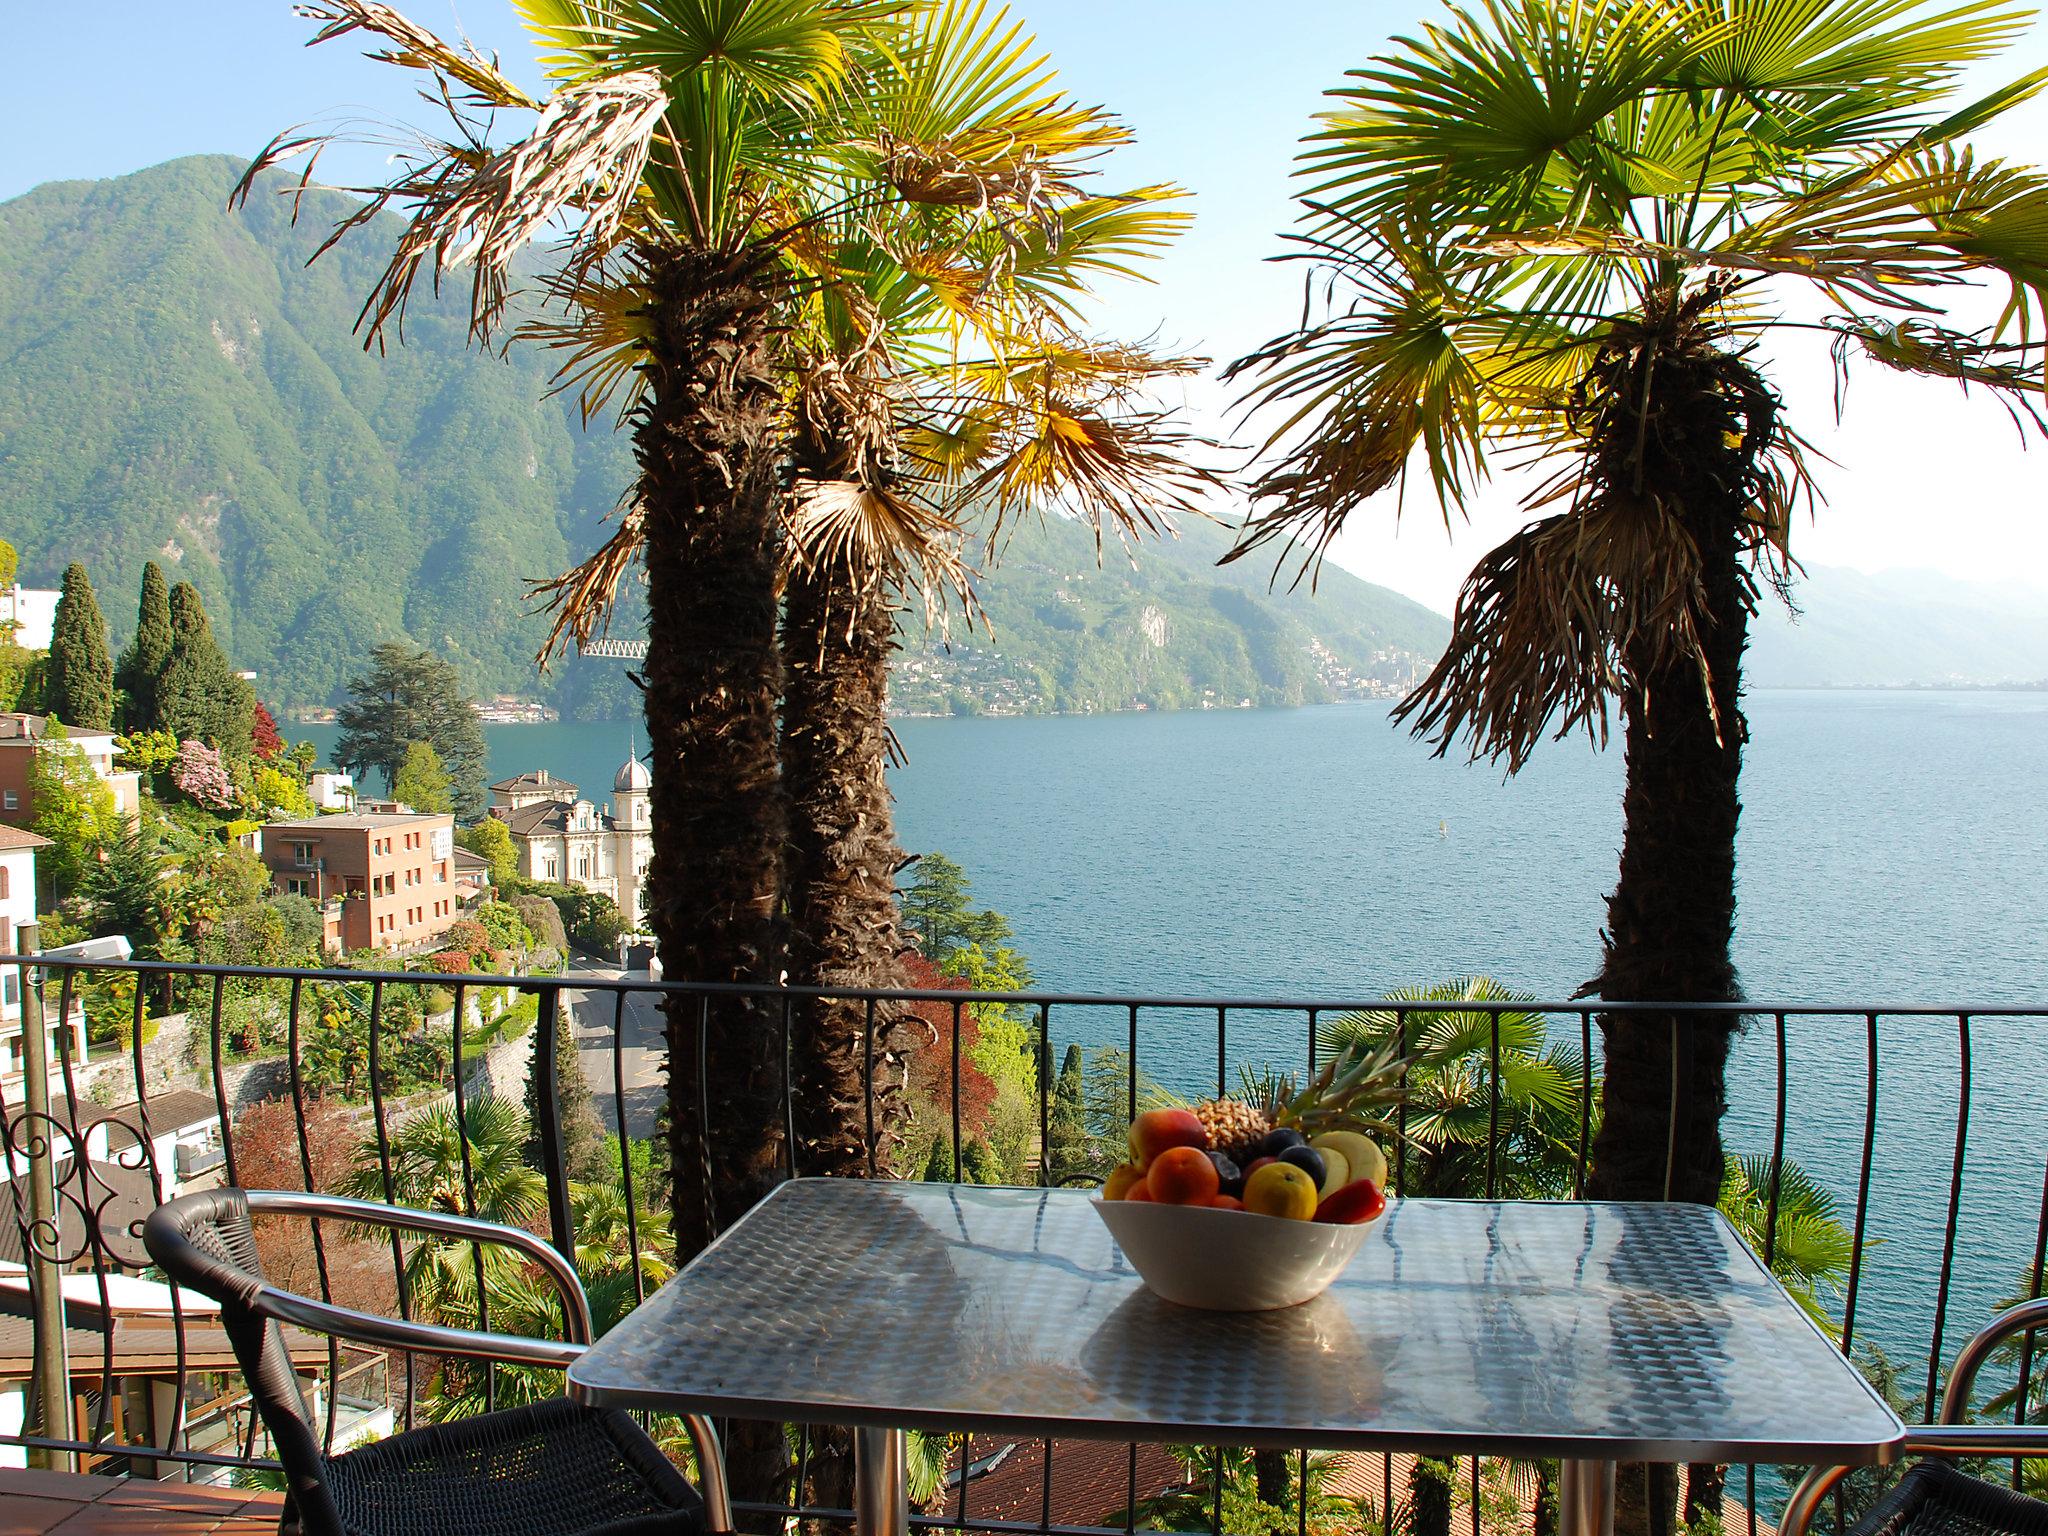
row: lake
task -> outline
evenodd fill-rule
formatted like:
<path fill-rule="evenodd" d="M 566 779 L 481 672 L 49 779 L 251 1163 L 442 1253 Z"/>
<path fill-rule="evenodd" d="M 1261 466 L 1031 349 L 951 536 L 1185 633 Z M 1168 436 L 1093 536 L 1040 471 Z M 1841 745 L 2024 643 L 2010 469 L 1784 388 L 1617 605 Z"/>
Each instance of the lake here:
<path fill-rule="evenodd" d="M 1573 741 L 1546 744 L 1520 776 L 1438 757 L 1390 724 L 1382 704 L 1302 709 L 1068 718 L 900 720 L 895 728 L 910 762 L 895 775 L 900 840 L 911 852 L 941 850 L 966 867 L 976 900 L 1008 915 L 1041 987 L 1057 991 L 1353 999 L 1478 971 L 1551 1002 L 1567 998 L 1598 966 L 1598 933 L 1620 845 L 1621 754 Z M 1750 697 L 1736 954 L 1748 996 L 1773 1003 L 2048 1004 L 2048 692 L 1761 692 Z M 1871 1255 L 1864 1324 L 1901 1357 L 1924 1358 L 1944 1222 L 1958 1080 L 1958 1024 L 1885 1020 L 1871 1230 L 1885 1241 Z M 1974 1020 L 1972 1117 L 1949 1347 L 2023 1272 L 2040 1208 L 2047 1053 L 2037 1021 Z M 1861 1147 L 1865 1066 L 1862 1020 L 1789 1020 L 1788 1150 L 1850 1205 Z M 488 727 L 493 778 L 545 766 L 601 802 L 627 749 L 628 725 Z M 1768 1018 L 1738 1044 L 1728 1137 L 1735 1150 L 1768 1151 L 1775 1111 L 1775 1042 Z M 1148 1014 L 1140 1044 L 1145 1070 L 1184 1089 L 1200 1089 L 1214 1070 L 1214 1022 Z M 1232 1021 L 1232 1061 L 1301 1059 L 1300 1016 L 1281 1022 Z M 1057 1037 L 1120 1043 L 1124 1016 L 1070 1013 Z M 330 746 L 332 727 L 288 731 Z"/>

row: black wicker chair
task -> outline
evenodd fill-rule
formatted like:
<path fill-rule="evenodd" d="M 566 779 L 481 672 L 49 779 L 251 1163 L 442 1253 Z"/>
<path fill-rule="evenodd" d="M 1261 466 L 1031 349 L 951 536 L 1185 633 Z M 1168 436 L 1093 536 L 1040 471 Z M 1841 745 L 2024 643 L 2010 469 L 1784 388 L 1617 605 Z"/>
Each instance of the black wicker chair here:
<path fill-rule="evenodd" d="M 330 1455 L 313 1424 L 278 1325 L 286 1323 L 371 1346 L 564 1368 L 589 1345 L 589 1306 L 573 1269 L 554 1249 L 531 1234 L 489 1222 L 322 1195 L 226 1188 L 180 1197 L 154 1210 L 144 1222 L 143 1245 L 170 1277 L 219 1303 L 222 1321 L 285 1472 L 288 1490 L 282 1529 L 308 1536 L 442 1536 L 455 1530 L 486 1536 L 703 1536 L 732 1529 L 719 1446 L 707 1420 L 686 1418 L 698 1455 L 703 1494 L 679 1474 L 629 1415 L 556 1399 L 405 1432 L 354 1450 Z M 562 1297 L 569 1341 L 556 1341 L 444 1328 L 366 1313 L 278 1290 L 262 1278 L 250 1220 L 252 1212 L 328 1218 L 507 1245 L 543 1267 Z"/>
<path fill-rule="evenodd" d="M 2048 1503 L 1972 1477 L 1942 1459 L 1954 1457 L 2048 1457 L 2048 1424 L 1990 1425 L 1962 1423 L 1979 1369 L 2000 1344 L 2016 1335 L 2048 1329 L 2048 1297 L 2009 1309 L 1964 1345 L 1944 1389 L 1940 1423 L 1908 1428 L 1904 1453 L 1931 1458 L 1917 1463 L 1859 1522 L 1850 1536 L 2048 1536 Z M 1779 1536 L 1808 1536 L 1809 1527 L 1827 1494 L 1842 1480 L 1848 1469 L 1823 1466 L 1810 1471 L 1794 1491 L 1779 1524 Z"/>

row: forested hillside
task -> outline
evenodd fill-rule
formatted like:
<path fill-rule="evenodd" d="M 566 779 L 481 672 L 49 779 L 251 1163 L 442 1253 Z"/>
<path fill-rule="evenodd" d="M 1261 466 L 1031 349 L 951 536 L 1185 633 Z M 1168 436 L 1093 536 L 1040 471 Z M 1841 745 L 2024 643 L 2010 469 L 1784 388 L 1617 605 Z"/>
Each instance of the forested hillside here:
<path fill-rule="evenodd" d="M 187 158 L 111 181 L 48 184 L 0 207 L 0 533 L 22 550 L 24 584 L 50 585 L 72 559 L 87 565 L 120 645 L 126 641 L 145 560 L 200 589 L 221 646 L 274 706 L 330 703 L 380 640 L 405 637 L 459 664 L 473 692 L 547 694 L 566 714 L 615 715 L 632 697 L 619 663 L 574 663 L 542 681 L 531 663 L 544 626 L 523 603 L 523 580 L 555 574 L 591 547 L 632 471 L 627 442 L 604 422 L 586 433 L 570 400 L 546 398 L 549 359 L 527 348 L 490 356 L 469 346 L 460 294 L 414 303 L 401 344 L 366 354 L 352 331 L 358 307 L 388 252 L 390 226 L 305 266 L 344 202 L 315 194 L 296 228 L 276 182 L 233 213 L 225 206 L 238 161 Z M 910 627 L 895 696 L 900 709 L 1092 709 L 1315 701 L 1406 678 L 1443 643 L 1444 621 L 1400 597 L 1329 570 L 1319 593 L 1267 594 L 1265 567 L 1213 568 L 1226 536 L 1205 526 L 1140 551 L 1137 570 L 1112 546 L 1100 570 L 1086 530 L 1055 520 L 1023 527 L 980 585 L 995 637 L 954 629 L 950 649 Z"/>

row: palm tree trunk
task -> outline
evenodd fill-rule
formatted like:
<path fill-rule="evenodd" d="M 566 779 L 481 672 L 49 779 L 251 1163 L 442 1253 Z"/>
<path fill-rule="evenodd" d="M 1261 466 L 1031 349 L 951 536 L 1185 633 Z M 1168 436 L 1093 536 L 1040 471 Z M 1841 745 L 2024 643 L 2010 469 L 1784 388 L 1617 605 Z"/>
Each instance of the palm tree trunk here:
<path fill-rule="evenodd" d="M 650 387 L 634 433 L 646 538 L 649 654 L 644 669 L 645 712 L 653 754 L 653 857 L 648 884 L 649 917 L 668 978 L 695 982 L 776 983 L 785 957 L 778 893 L 785 817 L 776 746 L 776 709 L 782 678 L 776 631 L 777 388 L 770 364 L 772 288 L 762 265 L 744 253 L 690 252 L 646 256 L 653 324 L 645 365 Z M 666 1004 L 673 1222 L 679 1260 L 688 1260 L 771 1189 L 780 1176 L 783 1091 L 779 1009 L 757 998 L 671 996 Z M 778 1426 L 734 1425 L 728 1446 L 735 1497 L 757 1500 L 781 1492 L 789 1454 Z"/>
<path fill-rule="evenodd" d="M 1609 902 L 1602 973 L 1594 984 L 1607 1001 L 1733 1001 L 1740 993 L 1730 951 L 1735 915 L 1735 842 L 1740 810 L 1738 779 L 1747 726 L 1740 708 L 1740 667 L 1756 590 L 1743 562 L 1746 506 L 1774 403 L 1745 363 L 1683 337 L 1684 318 L 1674 320 L 1647 383 L 1634 382 L 1616 396 L 1650 402 L 1647 417 L 1627 408 L 1612 411 L 1607 426 L 1610 484 L 1629 484 L 1672 507 L 1699 555 L 1699 584 L 1693 609 L 1710 686 L 1703 686 L 1699 659 L 1674 653 L 1659 658 L 1643 639 L 1627 655 L 1634 682 L 1623 700 L 1627 772 L 1620 877 Z M 1733 1019 L 1672 1012 L 1603 1015 L 1600 1020 L 1605 1060 L 1601 1127 L 1594 1143 L 1587 1191 L 1595 1199 L 1716 1203 L 1725 1166 L 1720 1131 Z M 1677 1518 L 1676 1469 L 1666 1466 L 1623 1467 L 1617 1486 L 1616 1529 L 1624 1536 L 1666 1536 Z"/>
<path fill-rule="evenodd" d="M 1288 1505 L 1291 1481 L 1289 1465 L 1290 1453 L 1276 1450 L 1255 1450 L 1252 1455 L 1256 1497 L 1261 1503 L 1285 1511 Z M 1284 1531 L 1276 1528 L 1269 1536 L 1284 1536 Z"/>
<path fill-rule="evenodd" d="M 895 617 L 884 587 L 857 579 L 839 560 L 792 572 L 785 591 L 784 652 L 790 669 L 784 711 L 783 761 L 791 811 L 788 875 L 792 984 L 820 988 L 888 988 L 904 986 L 893 879 L 903 857 L 894 837 L 892 800 L 885 778 L 888 744 L 886 693 Z M 852 1000 L 806 999 L 795 1004 L 793 1054 L 798 1170 L 805 1175 L 861 1177 L 886 1166 L 886 1150 L 903 1105 L 894 1090 L 895 1008 Z"/>

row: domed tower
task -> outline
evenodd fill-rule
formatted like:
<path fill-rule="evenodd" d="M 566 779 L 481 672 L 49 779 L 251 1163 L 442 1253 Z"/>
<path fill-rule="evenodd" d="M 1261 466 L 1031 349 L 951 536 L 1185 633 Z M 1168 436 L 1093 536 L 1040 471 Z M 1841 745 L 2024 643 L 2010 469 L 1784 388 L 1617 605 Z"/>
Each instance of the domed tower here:
<path fill-rule="evenodd" d="M 616 818 L 621 826 L 633 830 L 644 830 L 652 825 L 649 798 L 651 791 L 651 773 L 636 756 L 630 756 L 615 774 L 613 785 Z"/>
<path fill-rule="evenodd" d="M 651 858 L 651 773 L 631 752 L 615 775 L 612 837 L 613 867 L 616 872 L 619 907 L 636 930 L 645 927 L 646 870 Z"/>

